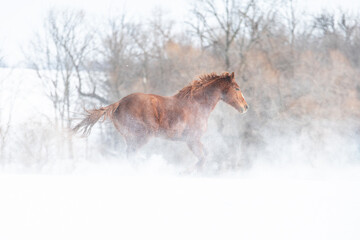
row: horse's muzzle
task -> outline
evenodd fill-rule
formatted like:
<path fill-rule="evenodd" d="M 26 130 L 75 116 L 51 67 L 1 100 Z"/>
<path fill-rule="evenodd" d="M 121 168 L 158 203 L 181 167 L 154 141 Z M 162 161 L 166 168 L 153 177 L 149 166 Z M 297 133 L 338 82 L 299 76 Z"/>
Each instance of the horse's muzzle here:
<path fill-rule="evenodd" d="M 242 108 L 242 113 L 246 113 L 248 111 L 249 107 L 247 104 Z"/>

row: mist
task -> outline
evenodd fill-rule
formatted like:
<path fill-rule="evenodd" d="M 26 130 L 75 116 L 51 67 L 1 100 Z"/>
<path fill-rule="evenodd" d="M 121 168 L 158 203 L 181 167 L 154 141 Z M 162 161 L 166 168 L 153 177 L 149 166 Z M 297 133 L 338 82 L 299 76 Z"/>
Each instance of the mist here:
<path fill-rule="evenodd" d="M 190 4 L 186 16 L 182 19 L 157 7 L 149 17 L 133 18 L 123 11 L 117 16 L 97 19 L 83 10 L 52 8 L 44 18 L 42 28 L 35 30 L 33 38 L 23 47 L 24 58 L 19 66 L 7 67 L 7 59 L 0 46 L 0 209 L 0 239 L 100 239 L 142 239 L 147 238 L 170 239 L 359 239 L 360 190 L 360 87 L 359 83 L 360 63 L 360 26 L 357 15 L 341 10 L 336 11 L 302 12 L 297 1 L 275 1 L 271 4 L 263 4 L 259 1 L 216 1 L 204 0 Z M 235 78 L 250 108 L 244 115 L 221 100 L 210 115 L 207 129 L 201 140 L 208 154 L 203 169 L 194 169 L 197 159 L 184 142 L 153 138 L 131 158 L 127 158 L 125 141 L 110 120 L 98 121 L 87 138 L 76 135 L 71 129 L 84 118 L 85 110 L 107 106 L 134 92 L 172 96 L 200 75 L 211 73 L 235 72 Z"/>

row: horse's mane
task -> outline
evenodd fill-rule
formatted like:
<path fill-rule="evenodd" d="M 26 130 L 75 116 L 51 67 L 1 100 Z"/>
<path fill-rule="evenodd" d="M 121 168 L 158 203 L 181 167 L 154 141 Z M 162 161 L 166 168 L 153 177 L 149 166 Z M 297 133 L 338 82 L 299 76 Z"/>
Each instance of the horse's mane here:
<path fill-rule="evenodd" d="M 227 72 L 225 72 L 219 75 L 213 72 L 209 74 L 204 74 L 200 75 L 194 80 L 189 84 L 179 91 L 175 96 L 176 97 L 181 99 L 185 99 L 192 98 L 196 92 L 211 84 L 220 79 L 223 79 L 230 78 L 230 74 Z"/>

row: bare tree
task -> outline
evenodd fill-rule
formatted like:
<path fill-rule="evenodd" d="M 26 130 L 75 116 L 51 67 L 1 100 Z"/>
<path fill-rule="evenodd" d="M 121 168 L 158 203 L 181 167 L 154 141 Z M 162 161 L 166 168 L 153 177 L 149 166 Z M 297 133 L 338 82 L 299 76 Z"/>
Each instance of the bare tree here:
<path fill-rule="evenodd" d="M 3 164 L 5 163 L 5 146 L 7 145 L 7 141 L 11 124 L 11 110 L 7 117 L 5 115 L 4 117 L 3 109 L 4 105 L 0 96 L 0 163 Z M 2 78 L 0 80 L 0 94 L 1 96 L 1 91 L 3 88 L 4 80 L 6 79 Z M 7 102 L 7 106 L 9 106 L 9 102 Z"/>
<path fill-rule="evenodd" d="M 222 0 L 218 1 L 214 0 L 198 0 L 193 8 L 192 13 L 195 18 L 195 22 L 188 22 L 192 29 L 195 35 L 199 37 L 201 44 L 203 48 L 211 47 L 218 51 L 223 58 L 226 70 L 229 70 L 232 65 L 230 58 L 230 49 L 236 38 L 239 35 L 240 31 L 244 26 L 244 20 L 249 10 L 254 4 L 254 0 L 247 1 L 247 3 L 242 7 L 237 0 Z"/>
<path fill-rule="evenodd" d="M 242 12 L 243 21 L 244 25 L 240 30 L 238 36 L 235 40 L 235 50 L 238 56 L 236 64 L 241 74 L 244 72 L 244 68 L 246 68 L 247 62 L 246 56 L 255 46 L 259 46 L 260 51 L 266 51 L 267 45 L 271 45 L 269 43 L 272 35 L 271 30 L 272 26 L 276 25 L 276 20 L 275 16 L 276 10 L 276 6 L 272 5 L 272 8 L 263 10 L 259 7 L 255 1 L 251 1 L 246 10 L 246 12 Z"/>
<path fill-rule="evenodd" d="M 354 34 L 355 34 L 357 29 L 359 25 L 358 18 L 351 18 L 346 14 L 343 12 L 339 14 L 341 15 L 339 22 L 338 20 L 338 25 L 340 30 L 345 38 L 345 42 L 350 43 L 353 39 Z"/>
<path fill-rule="evenodd" d="M 105 33 L 101 33 L 101 44 L 97 51 L 100 53 L 101 59 L 98 64 L 105 75 L 105 80 L 103 83 L 103 87 L 106 94 L 106 98 L 111 102 L 117 101 L 122 95 L 121 90 L 128 87 L 127 85 L 134 76 L 133 66 L 134 64 L 132 59 L 134 55 L 134 44 L 131 38 L 131 33 L 133 26 L 128 23 L 127 18 L 125 14 L 121 14 L 120 16 L 114 17 L 108 20 L 105 29 L 107 29 Z"/>
<path fill-rule="evenodd" d="M 296 8 L 296 0 L 286 0 L 285 3 L 286 7 L 287 5 L 287 9 L 285 12 L 286 24 L 289 30 L 290 36 L 290 41 L 291 47 L 293 50 L 294 46 L 295 38 L 295 34 L 299 24 L 299 20 L 296 15 L 297 15 Z"/>
<path fill-rule="evenodd" d="M 83 11 L 75 11 L 65 10 L 61 11 L 51 10 L 44 22 L 44 31 L 37 33 L 37 38 L 32 42 L 29 57 L 31 66 L 36 69 L 38 75 L 43 81 L 46 93 L 53 105 L 55 121 L 55 126 L 59 126 L 63 129 L 71 129 L 72 114 L 71 113 L 76 104 L 76 89 L 79 96 L 92 97 L 96 96 L 95 90 L 89 93 L 84 92 L 83 85 L 83 75 L 82 70 L 86 56 L 90 50 L 90 45 L 91 37 L 88 33 L 84 21 L 85 16 Z M 72 152 L 71 134 L 67 134 L 68 153 L 71 158 Z"/>
<path fill-rule="evenodd" d="M 316 39 L 322 43 L 320 49 L 323 49 L 325 51 L 332 50 L 336 49 L 342 51 L 354 64 L 358 65 L 360 61 L 359 58 L 359 39 L 360 34 L 358 17 L 350 15 L 340 9 L 337 14 L 327 12 L 323 12 L 313 18 L 313 25 L 315 30 L 317 30 L 317 34 Z"/>
<path fill-rule="evenodd" d="M 335 33 L 336 31 L 335 17 L 334 14 L 326 12 L 324 12 L 319 15 L 314 17 L 314 27 L 322 32 L 323 35 Z"/>
<path fill-rule="evenodd" d="M 153 15 L 146 24 L 144 23 L 138 24 L 133 27 L 131 35 L 133 40 L 136 44 L 138 51 L 136 55 L 141 68 L 142 76 L 141 76 L 144 86 L 146 89 L 150 88 L 159 90 L 160 89 L 166 92 L 169 89 L 170 79 L 171 81 L 169 63 L 167 60 L 166 51 L 166 46 L 173 38 L 173 28 L 174 22 L 166 18 L 166 16 L 161 9 L 153 9 Z"/>
<path fill-rule="evenodd" d="M 12 71 L 11 71 L 5 75 L 0 76 L 0 164 L 5 164 L 6 156 L 6 146 L 8 146 L 11 137 L 10 134 L 12 126 L 13 115 L 14 105 L 16 100 L 18 96 L 19 85 L 16 86 L 9 89 L 7 82 Z M 14 93 L 7 97 L 5 91 L 9 91 Z M 4 94 L 6 97 L 4 99 Z"/>

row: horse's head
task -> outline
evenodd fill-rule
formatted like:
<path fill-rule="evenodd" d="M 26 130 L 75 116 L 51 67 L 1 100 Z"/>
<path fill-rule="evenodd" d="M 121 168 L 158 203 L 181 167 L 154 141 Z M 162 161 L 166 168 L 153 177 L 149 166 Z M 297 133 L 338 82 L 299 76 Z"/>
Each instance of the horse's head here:
<path fill-rule="evenodd" d="M 229 77 L 225 79 L 226 84 L 225 85 L 223 89 L 221 100 L 222 100 L 227 103 L 233 107 L 241 113 L 245 113 L 248 109 L 248 105 L 245 100 L 243 96 L 239 86 L 236 82 L 234 76 L 234 72 L 232 72 L 229 76 Z"/>

